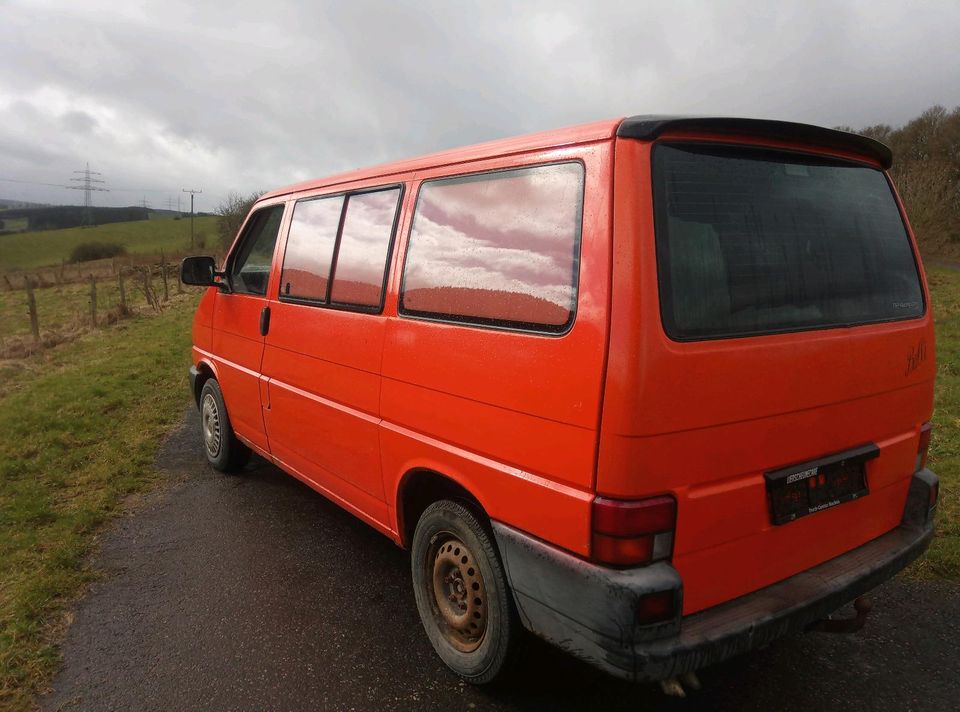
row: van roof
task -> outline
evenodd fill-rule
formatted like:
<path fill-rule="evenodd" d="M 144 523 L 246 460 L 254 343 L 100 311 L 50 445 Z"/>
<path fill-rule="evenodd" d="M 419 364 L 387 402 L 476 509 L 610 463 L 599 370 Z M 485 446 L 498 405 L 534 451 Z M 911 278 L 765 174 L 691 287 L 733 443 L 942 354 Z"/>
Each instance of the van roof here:
<path fill-rule="evenodd" d="M 808 124 L 773 120 L 709 116 L 640 115 L 631 117 L 611 119 L 525 135 L 495 140 L 387 163 L 294 184 L 266 193 L 260 199 L 268 199 L 302 191 L 379 177 L 528 151 L 611 139 L 616 136 L 646 140 L 654 140 L 664 133 L 676 131 L 700 131 L 769 137 L 847 150 L 875 159 L 886 169 L 892 165 L 892 153 L 885 144 L 865 136 Z"/>

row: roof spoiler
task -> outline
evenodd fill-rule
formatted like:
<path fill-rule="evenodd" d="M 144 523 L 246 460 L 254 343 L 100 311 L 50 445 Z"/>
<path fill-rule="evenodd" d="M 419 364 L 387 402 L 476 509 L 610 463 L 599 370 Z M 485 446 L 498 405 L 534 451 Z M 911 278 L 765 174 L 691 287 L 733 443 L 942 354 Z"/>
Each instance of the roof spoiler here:
<path fill-rule="evenodd" d="M 625 118 L 620 124 L 616 136 L 644 140 L 654 140 L 667 131 L 699 131 L 723 134 L 743 134 L 805 143 L 850 151 L 876 159 L 885 170 L 891 167 L 893 158 L 891 149 L 881 142 L 858 134 L 806 124 L 774 120 L 700 116 L 679 116 L 642 115 Z"/>

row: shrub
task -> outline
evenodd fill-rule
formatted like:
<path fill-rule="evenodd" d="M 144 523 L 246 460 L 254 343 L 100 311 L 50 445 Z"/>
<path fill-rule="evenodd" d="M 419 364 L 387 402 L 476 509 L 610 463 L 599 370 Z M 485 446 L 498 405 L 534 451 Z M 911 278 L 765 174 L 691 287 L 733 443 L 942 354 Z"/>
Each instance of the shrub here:
<path fill-rule="evenodd" d="M 252 205 L 262 193 L 262 191 L 245 196 L 235 192 L 229 193 L 216 209 L 216 213 L 219 217 L 218 226 L 218 234 L 221 244 L 225 247 L 229 246 L 237 234 Z"/>
<path fill-rule="evenodd" d="M 126 249 L 121 245 L 113 243 L 93 242 L 87 242 L 77 245 L 72 251 L 69 259 L 70 263 L 86 262 L 95 260 L 104 259 L 126 254 Z"/>

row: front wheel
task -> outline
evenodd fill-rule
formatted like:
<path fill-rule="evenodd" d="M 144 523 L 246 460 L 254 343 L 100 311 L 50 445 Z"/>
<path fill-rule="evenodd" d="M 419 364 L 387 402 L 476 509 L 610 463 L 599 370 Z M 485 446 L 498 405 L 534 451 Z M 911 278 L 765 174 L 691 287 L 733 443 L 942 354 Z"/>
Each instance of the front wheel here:
<path fill-rule="evenodd" d="M 233 431 L 218 382 L 211 378 L 202 387 L 200 398 L 201 433 L 207 459 L 214 468 L 223 472 L 230 472 L 240 469 L 250 460 L 251 450 L 235 436 Z"/>
<path fill-rule="evenodd" d="M 501 562 L 490 536 L 468 509 L 456 502 L 441 500 L 430 505 L 421 516 L 416 528 L 412 545 L 412 576 L 416 602 L 424 628 L 435 650 L 448 667 L 468 682 L 478 685 L 491 682 L 506 673 L 515 661 L 523 631 L 510 594 Z"/>

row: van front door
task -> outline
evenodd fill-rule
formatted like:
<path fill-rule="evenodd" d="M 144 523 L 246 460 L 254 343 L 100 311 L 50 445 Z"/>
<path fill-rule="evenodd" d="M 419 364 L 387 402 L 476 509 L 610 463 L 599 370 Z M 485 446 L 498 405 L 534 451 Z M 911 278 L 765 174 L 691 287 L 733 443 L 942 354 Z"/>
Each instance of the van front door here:
<path fill-rule="evenodd" d="M 283 203 L 262 208 L 251 214 L 236 245 L 227 260 L 225 271 L 229 290 L 217 292 L 213 320 L 213 352 L 221 388 L 234 431 L 245 441 L 265 451 L 269 451 L 262 413 L 259 380 L 263 353 L 265 328 L 269 323 L 266 296 L 275 246 L 284 210 Z"/>

